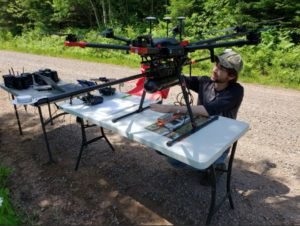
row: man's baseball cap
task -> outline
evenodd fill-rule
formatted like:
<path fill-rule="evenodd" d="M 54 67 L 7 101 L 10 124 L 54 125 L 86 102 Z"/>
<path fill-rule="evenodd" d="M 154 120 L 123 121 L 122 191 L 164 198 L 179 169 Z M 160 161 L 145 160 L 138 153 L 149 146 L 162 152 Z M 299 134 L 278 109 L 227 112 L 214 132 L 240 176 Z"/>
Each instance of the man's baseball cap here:
<path fill-rule="evenodd" d="M 226 49 L 224 52 L 217 56 L 215 56 L 216 62 L 218 63 L 225 68 L 229 69 L 233 69 L 239 74 L 243 67 L 243 62 L 241 56 L 237 53 L 233 51 L 230 49 Z"/>

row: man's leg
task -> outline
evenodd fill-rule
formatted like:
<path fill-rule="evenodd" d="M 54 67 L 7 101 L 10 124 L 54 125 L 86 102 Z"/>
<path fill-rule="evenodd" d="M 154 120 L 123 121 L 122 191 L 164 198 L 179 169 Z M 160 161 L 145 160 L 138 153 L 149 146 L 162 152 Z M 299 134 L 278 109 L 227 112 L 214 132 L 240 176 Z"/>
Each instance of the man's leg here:
<path fill-rule="evenodd" d="M 159 154 L 165 156 L 168 163 L 175 168 L 188 168 L 192 169 L 197 170 L 197 169 L 193 167 L 181 162 L 177 160 L 167 156 L 159 152 L 156 152 Z M 230 149 L 228 149 L 213 163 L 218 166 L 219 165 L 225 165 L 226 158 L 227 158 Z"/>
<path fill-rule="evenodd" d="M 230 148 L 226 150 L 226 151 L 213 163 L 217 165 L 218 164 L 225 164 L 225 162 L 229 153 L 230 149 Z"/>
<path fill-rule="evenodd" d="M 171 166 L 175 168 L 182 169 L 197 170 L 200 174 L 200 184 L 205 186 L 209 186 L 211 184 L 210 180 L 210 176 L 208 171 L 207 169 L 203 170 L 200 170 L 181 162 L 177 160 L 167 156 L 159 152 L 156 152 L 159 154 L 165 156 L 167 161 Z M 214 162 L 217 174 L 217 181 L 223 173 L 223 172 L 221 171 L 226 169 L 226 165 L 225 162 L 229 153 L 230 149 L 229 147 L 215 162 Z M 217 170 L 220 169 L 220 171 Z"/>

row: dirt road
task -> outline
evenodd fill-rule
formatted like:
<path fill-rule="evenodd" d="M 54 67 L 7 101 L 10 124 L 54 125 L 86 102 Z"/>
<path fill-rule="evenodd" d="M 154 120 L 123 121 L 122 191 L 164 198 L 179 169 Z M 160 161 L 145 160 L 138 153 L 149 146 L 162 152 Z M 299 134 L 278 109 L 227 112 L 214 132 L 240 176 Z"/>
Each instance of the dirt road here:
<path fill-rule="evenodd" d="M 200 225 L 205 223 L 210 197 L 210 189 L 198 184 L 198 175 L 195 171 L 174 169 L 166 163 L 164 157 L 158 155 L 152 150 L 107 131 L 108 136 L 115 146 L 116 153 L 112 153 L 105 142 L 100 141 L 89 146 L 84 153 L 83 160 L 78 172 L 73 171 L 81 140 L 80 130 L 73 117 L 69 116 L 60 119 L 48 129 L 49 138 L 56 164 L 46 164 L 47 156 L 37 111 L 29 106 L 27 111 L 20 107 L 20 116 L 25 135 L 19 136 L 13 109 L 6 92 L 0 90 L 0 117 L 1 121 L 0 134 L 0 164 L 14 169 L 10 184 L 14 204 L 23 212 L 28 224 L 37 225 L 129 225 L 151 224 Z M 232 184 L 235 210 L 230 210 L 227 201 L 211 221 L 213 225 L 282 225 L 300 224 L 300 108 L 300 91 L 254 85 L 244 84 L 245 89 L 245 97 L 239 113 L 238 120 L 249 122 L 251 129 L 239 142 L 233 169 Z M 0 71 L 2 75 L 7 73 L 9 68 L 13 67 L 15 71 L 24 71 L 32 72 L 42 68 L 49 68 L 57 70 L 61 79 L 71 81 L 78 79 L 104 76 L 118 78 L 138 73 L 138 69 L 50 57 L 4 51 L 0 51 Z M 179 88 L 172 88 L 168 102 L 173 102 Z M 95 127 L 89 134 L 91 136 L 98 131 Z"/>

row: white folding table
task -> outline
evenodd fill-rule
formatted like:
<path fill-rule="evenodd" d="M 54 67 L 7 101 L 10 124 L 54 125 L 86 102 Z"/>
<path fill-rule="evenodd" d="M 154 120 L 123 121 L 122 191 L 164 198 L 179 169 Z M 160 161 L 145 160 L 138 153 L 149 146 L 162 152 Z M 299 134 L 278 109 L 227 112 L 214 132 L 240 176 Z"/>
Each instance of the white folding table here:
<path fill-rule="evenodd" d="M 54 115 L 53 116 L 50 105 L 51 103 L 55 105 L 56 105 L 56 101 L 60 101 L 62 99 L 58 98 L 55 98 L 61 94 L 61 92 L 53 89 L 38 91 L 32 87 L 30 87 L 26 89 L 22 89 L 20 90 L 12 88 L 7 87 L 3 84 L 0 83 L 0 88 L 4 89 L 6 91 L 11 95 L 13 100 L 12 103 L 14 105 L 14 109 L 17 120 L 20 135 L 23 135 L 21 123 L 19 116 L 17 105 L 23 105 L 25 106 L 30 105 L 38 108 L 39 115 L 40 121 L 42 128 L 47 151 L 49 160 L 50 163 L 54 162 L 47 135 L 45 126 L 46 127 L 50 122 L 52 126 L 53 124 L 53 120 L 63 115 L 68 114 L 65 112 L 58 113 Z M 16 102 L 18 96 L 30 96 L 34 101 L 27 104 L 28 103 L 17 103 L 17 100 Z M 41 107 L 45 105 L 49 106 L 48 107 L 49 118 L 48 119 L 44 119 Z M 57 84 L 58 86 L 62 85 L 66 85 L 66 83 L 62 81 L 61 81 Z M 39 100 L 48 100 L 43 103 L 39 104 Z M 55 99 L 55 101 L 47 101 L 51 98 Z"/>
<path fill-rule="evenodd" d="M 87 120 L 92 123 L 103 128 L 108 129 L 121 135 L 131 140 L 138 142 L 154 149 L 166 155 L 189 165 L 197 169 L 208 169 L 211 176 L 211 185 L 212 189 L 211 196 L 211 203 L 206 223 L 209 224 L 213 215 L 219 208 L 224 201 L 228 198 L 230 203 L 231 208 L 234 208 L 231 193 L 230 183 L 232 166 L 233 161 L 238 139 L 246 133 L 249 127 L 247 123 L 219 116 L 218 119 L 212 122 L 203 128 L 169 147 L 167 143 L 170 139 L 157 133 L 151 131 L 145 128 L 155 122 L 158 118 L 164 114 L 155 112 L 148 109 L 139 113 L 126 117 L 116 122 L 113 122 L 114 119 L 127 113 L 134 111 L 138 108 L 139 97 L 129 96 L 119 93 L 114 96 L 105 99 L 103 104 L 93 106 L 89 106 L 79 101 L 74 100 L 72 104 L 66 102 L 58 105 L 62 110 L 83 120 Z M 213 163 L 231 146 L 231 152 L 227 169 L 222 171 L 227 173 L 226 194 L 220 203 L 216 206 L 216 187 L 217 183 L 216 178 L 216 169 Z M 83 147 L 91 142 L 85 140 L 81 147 L 80 154 L 77 161 L 76 168 L 77 170 Z M 83 139 L 85 139 L 85 134 L 84 127 L 82 127 Z M 150 103 L 145 101 L 144 106 Z"/>

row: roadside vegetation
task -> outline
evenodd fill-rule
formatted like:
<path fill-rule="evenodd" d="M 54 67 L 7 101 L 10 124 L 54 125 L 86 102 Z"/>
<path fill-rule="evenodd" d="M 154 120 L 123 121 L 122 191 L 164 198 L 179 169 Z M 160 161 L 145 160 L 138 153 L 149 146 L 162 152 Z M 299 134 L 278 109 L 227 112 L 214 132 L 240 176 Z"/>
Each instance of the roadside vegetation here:
<path fill-rule="evenodd" d="M 289 42 L 288 38 L 283 36 L 279 38 L 281 43 L 274 44 L 273 36 L 267 32 L 262 33 L 262 43 L 257 46 L 247 46 L 233 49 L 242 54 L 245 64 L 240 77 L 241 81 L 245 82 L 292 88 L 300 90 L 300 46 Z M 64 57 L 104 63 L 116 64 L 133 67 L 138 67 L 140 62 L 139 55 L 127 54 L 123 51 L 117 50 L 108 50 L 88 48 L 72 48 L 63 46 L 64 37 L 57 35 L 42 35 L 35 31 L 29 31 L 19 36 L 12 37 L 10 33 L 1 36 L 0 40 L 2 49 L 59 57 Z M 208 60 L 192 66 L 192 75 L 202 75 L 210 73 L 211 64 Z M 99 36 L 97 30 L 91 30 L 85 33 L 84 39 L 90 42 L 100 43 L 107 43 L 110 41 Z M 209 56 L 207 49 L 193 54 L 192 58 L 197 59 Z M 185 67 L 183 72 L 189 74 L 189 67 Z M 72 33 L 82 33 L 82 30 L 73 30 Z M 124 32 L 119 33 L 124 34 Z"/>
<path fill-rule="evenodd" d="M 137 55 L 127 54 L 122 51 L 85 48 L 87 49 L 64 47 L 63 44 L 66 34 L 77 34 L 81 40 L 98 43 L 117 43 L 100 36 L 101 31 L 107 28 L 113 28 L 115 35 L 126 37 L 133 39 L 140 35 L 149 33 L 149 25 L 145 18 L 150 15 L 155 16 L 159 19 L 152 24 L 154 37 L 166 37 L 166 22 L 161 18 L 168 16 L 172 18 L 169 30 L 178 24 L 177 16 L 185 16 L 184 39 L 192 42 L 226 34 L 225 29 L 242 26 L 252 29 L 261 28 L 262 42 L 256 46 L 233 47 L 231 48 L 241 53 L 245 61 L 244 69 L 241 75 L 241 81 L 262 84 L 292 88 L 300 90 L 300 3 L 296 0 L 276 0 L 272 1 L 258 0 L 249 2 L 237 1 L 224 1 L 210 0 L 206 1 L 190 0 L 167 0 L 163 1 L 133 0 L 122 1 L 118 0 L 55 0 L 47 1 L 27 0 L 23 1 L 17 0 L 4 0 L 0 8 L 0 49 L 10 50 L 61 57 L 66 57 L 99 62 L 123 65 L 134 67 L 139 67 L 140 60 Z M 193 75 L 201 75 L 210 73 L 210 61 L 204 61 L 193 66 Z M 209 56 L 209 52 L 204 50 L 192 54 L 193 60 Z M 189 73 L 189 68 L 184 68 L 184 73 Z M 217 49 L 216 53 L 224 50 Z"/>
<path fill-rule="evenodd" d="M 7 225 L 5 226 L 12 225 L 19 225 L 21 222 L 20 218 L 15 211 L 10 201 L 10 191 L 8 187 L 9 174 L 10 175 L 11 174 L 11 170 L 7 168 L 0 166 L 0 225 Z"/>

